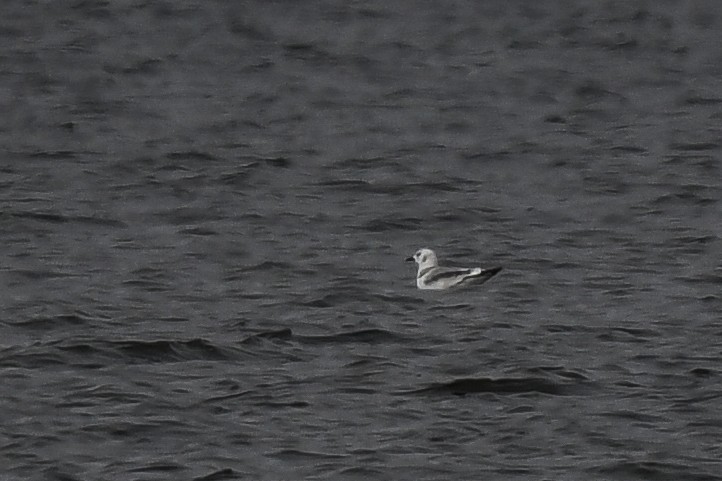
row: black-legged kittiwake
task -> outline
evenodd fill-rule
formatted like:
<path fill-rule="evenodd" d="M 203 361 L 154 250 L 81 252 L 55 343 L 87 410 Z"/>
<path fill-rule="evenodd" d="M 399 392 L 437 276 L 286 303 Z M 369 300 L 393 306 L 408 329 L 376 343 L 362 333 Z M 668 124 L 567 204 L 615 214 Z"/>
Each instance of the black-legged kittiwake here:
<path fill-rule="evenodd" d="M 485 269 L 480 267 L 466 268 L 439 267 L 437 257 L 433 250 L 425 248 L 421 248 L 413 256 L 406 259 L 408 261 L 415 261 L 418 265 L 418 270 L 416 280 L 417 287 L 420 289 L 441 290 L 473 284 L 482 284 L 502 270 L 502 267 L 496 267 Z"/>

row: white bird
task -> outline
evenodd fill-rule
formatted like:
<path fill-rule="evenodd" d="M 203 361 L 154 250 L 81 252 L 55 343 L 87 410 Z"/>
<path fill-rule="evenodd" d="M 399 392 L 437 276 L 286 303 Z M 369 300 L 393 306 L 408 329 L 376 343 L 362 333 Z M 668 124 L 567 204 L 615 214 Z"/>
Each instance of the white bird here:
<path fill-rule="evenodd" d="M 468 268 L 461 268 L 439 267 L 437 257 L 433 250 L 425 248 L 421 248 L 412 257 L 408 257 L 405 261 L 415 261 L 418 265 L 416 284 L 419 289 L 441 290 L 473 284 L 482 284 L 502 270 L 502 267 L 496 267 L 485 269 L 480 267 Z"/>

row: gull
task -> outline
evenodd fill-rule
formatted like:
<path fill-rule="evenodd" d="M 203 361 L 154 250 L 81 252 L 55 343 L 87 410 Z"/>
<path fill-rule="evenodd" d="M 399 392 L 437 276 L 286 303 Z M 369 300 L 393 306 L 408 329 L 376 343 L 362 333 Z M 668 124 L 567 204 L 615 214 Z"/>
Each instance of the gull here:
<path fill-rule="evenodd" d="M 420 289 L 433 290 L 441 290 L 473 284 L 482 284 L 502 270 L 502 267 L 496 267 L 485 269 L 480 267 L 466 268 L 461 268 L 439 267 L 437 257 L 433 250 L 426 248 L 421 248 L 412 257 L 408 257 L 405 261 L 415 261 L 418 265 L 418 270 L 416 280 L 417 287 Z"/>

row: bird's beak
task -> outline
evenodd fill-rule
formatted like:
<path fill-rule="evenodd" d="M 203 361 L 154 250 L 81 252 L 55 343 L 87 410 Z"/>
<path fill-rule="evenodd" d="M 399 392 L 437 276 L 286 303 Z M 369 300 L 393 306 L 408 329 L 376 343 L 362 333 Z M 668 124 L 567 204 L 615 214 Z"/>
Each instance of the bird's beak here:
<path fill-rule="evenodd" d="M 408 257 L 404 260 L 407 262 L 412 261 L 413 263 L 414 259 L 413 257 Z"/>

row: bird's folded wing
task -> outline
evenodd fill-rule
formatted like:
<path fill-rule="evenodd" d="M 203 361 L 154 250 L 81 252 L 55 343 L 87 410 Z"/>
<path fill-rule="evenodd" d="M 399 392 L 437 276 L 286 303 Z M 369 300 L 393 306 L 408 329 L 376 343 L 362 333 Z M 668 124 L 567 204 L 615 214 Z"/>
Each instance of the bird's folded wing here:
<path fill-rule="evenodd" d="M 478 274 L 479 269 L 467 269 L 445 268 L 438 268 L 431 271 L 424 277 L 424 281 L 428 284 L 447 279 L 456 279 L 454 278 L 463 279 Z"/>

